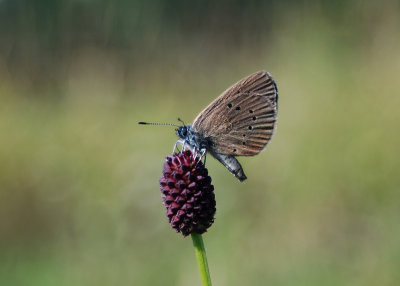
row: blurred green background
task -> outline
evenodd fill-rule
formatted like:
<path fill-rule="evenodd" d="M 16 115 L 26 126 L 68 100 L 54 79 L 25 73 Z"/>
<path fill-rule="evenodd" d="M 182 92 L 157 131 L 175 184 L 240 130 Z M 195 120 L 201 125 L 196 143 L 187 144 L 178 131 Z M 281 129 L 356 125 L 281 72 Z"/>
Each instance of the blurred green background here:
<path fill-rule="evenodd" d="M 170 153 L 176 138 L 173 128 L 138 126 L 137 121 L 175 122 L 178 116 L 189 122 L 224 89 L 248 74 L 263 69 L 270 71 L 277 82 L 280 96 L 278 130 L 267 150 L 254 158 L 239 158 L 249 179 L 241 184 L 221 165 L 210 157 L 207 163 L 216 190 L 217 210 L 215 223 L 204 236 L 214 285 L 400 285 L 400 174 L 398 149 L 400 145 L 400 6 L 398 1 L 126 1 L 13 1 L 1 0 L 0 8 L 0 285 L 201 285 L 191 240 L 175 233 L 167 223 L 158 184 L 164 157 Z"/>

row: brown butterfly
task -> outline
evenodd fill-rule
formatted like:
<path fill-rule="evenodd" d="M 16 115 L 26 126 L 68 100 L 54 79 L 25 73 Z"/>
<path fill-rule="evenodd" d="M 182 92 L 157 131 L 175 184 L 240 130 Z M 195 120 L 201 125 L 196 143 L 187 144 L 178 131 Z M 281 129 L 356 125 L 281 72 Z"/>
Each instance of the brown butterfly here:
<path fill-rule="evenodd" d="M 184 125 L 175 130 L 179 138 L 178 142 L 195 150 L 203 154 L 209 153 L 218 160 L 233 174 L 241 181 L 247 179 L 242 167 L 235 156 L 252 156 L 261 152 L 270 141 L 274 132 L 277 119 L 278 99 L 278 92 L 276 84 L 271 75 L 265 71 L 260 71 L 244 78 L 229 88 L 225 91 L 205 108 L 195 119 L 192 125 Z M 147 123 L 140 122 L 142 125 Z"/>

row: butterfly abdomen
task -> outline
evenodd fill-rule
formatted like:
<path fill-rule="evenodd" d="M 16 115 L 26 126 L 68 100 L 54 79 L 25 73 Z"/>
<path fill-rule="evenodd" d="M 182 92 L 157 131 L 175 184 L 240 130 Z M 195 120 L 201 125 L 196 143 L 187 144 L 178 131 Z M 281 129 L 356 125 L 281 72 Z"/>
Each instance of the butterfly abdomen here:
<path fill-rule="evenodd" d="M 219 162 L 220 162 L 237 178 L 241 181 L 241 182 L 247 179 L 246 175 L 245 175 L 242 167 L 239 162 L 234 156 L 230 155 L 216 153 L 210 152 Z"/>

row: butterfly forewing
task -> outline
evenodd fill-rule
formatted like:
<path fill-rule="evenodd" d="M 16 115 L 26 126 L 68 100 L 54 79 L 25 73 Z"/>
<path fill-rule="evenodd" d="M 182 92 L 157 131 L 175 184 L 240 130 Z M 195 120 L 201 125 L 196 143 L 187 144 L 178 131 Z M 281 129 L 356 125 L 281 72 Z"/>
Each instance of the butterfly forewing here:
<path fill-rule="evenodd" d="M 271 76 L 266 71 L 260 71 L 245 78 L 235 84 L 224 92 L 198 115 L 193 123 L 193 128 L 200 134 L 210 141 L 210 152 L 238 156 L 250 156 L 258 154 L 267 144 L 271 140 L 274 130 L 277 117 L 277 103 L 278 97 L 276 85 Z"/>

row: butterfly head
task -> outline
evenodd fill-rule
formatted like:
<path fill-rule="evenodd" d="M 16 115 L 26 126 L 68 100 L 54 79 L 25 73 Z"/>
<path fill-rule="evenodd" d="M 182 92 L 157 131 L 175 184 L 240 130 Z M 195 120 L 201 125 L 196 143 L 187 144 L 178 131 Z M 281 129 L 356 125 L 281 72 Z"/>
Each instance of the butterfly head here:
<path fill-rule="evenodd" d="M 203 153 L 207 151 L 209 149 L 210 143 L 208 139 L 203 137 L 204 136 L 200 134 L 191 126 L 193 125 L 184 125 L 177 128 L 176 131 L 177 136 L 180 138 L 182 143 L 193 150 L 195 150 Z"/>
<path fill-rule="evenodd" d="M 184 126 L 181 126 L 176 129 L 176 133 L 178 137 L 184 140 L 187 139 L 190 127 L 191 126 L 182 125 Z"/>

